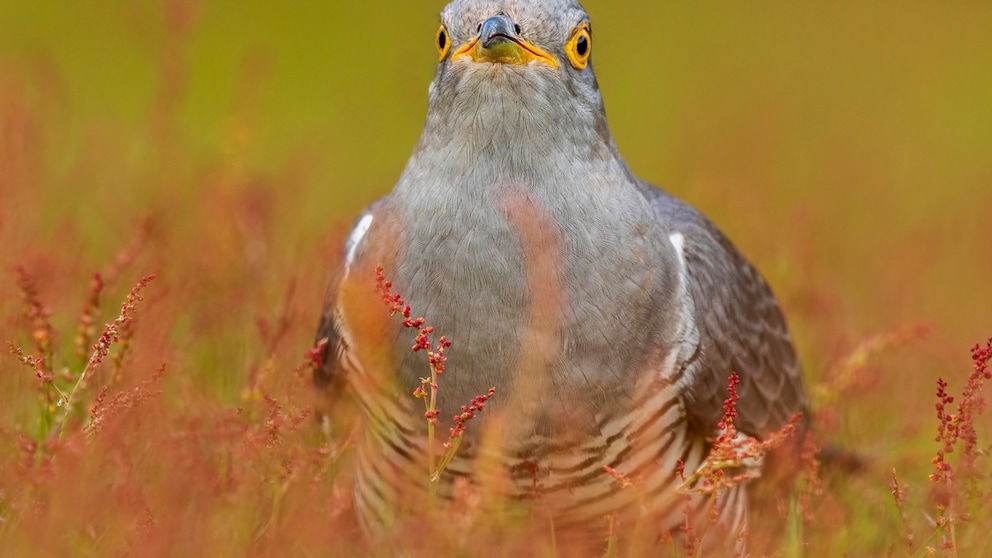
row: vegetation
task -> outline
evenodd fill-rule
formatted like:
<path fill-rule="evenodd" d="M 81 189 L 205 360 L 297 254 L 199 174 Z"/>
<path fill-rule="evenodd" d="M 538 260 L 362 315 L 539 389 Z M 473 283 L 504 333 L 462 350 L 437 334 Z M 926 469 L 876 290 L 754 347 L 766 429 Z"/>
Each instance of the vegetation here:
<path fill-rule="evenodd" d="M 396 1 L 373 14 L 362 4 L 330 3 L 321 8 L 182 0 L 65 5 L 60 13 L 19 0 L 0 4 L 0 390 L 0 552 L 12 555 L 365 555 L 352 512 L 352 430 L 339 416 L 327 438 L 314 421 L 309 375 L 313 334 L 331 266 L 356 210 L 391 188 L 419 132 L 433 62 L 434 8 Z M 913 6 L 885 1 L 866 6 L 759 9 L 748 5 L 674 6 L 589 1 L 596 32 L 594 61 L 618 142 L 633 170 L 705 210 L 768 276 L 784 306 L 808 373 L 816 436 L 795 496 L 776 513 L 789 530 L 768 552 L 781 556 L 978 556 L 992 553 L 989 464 L 990 418 L 983 414 L 982 384 L 989 378 L 992 326 L 990 238 L 992 99 L 992 7 Z M 412 555 L 442 555 L 468 547 L 456 524 L 438 523 L 396 536 Z M 526 530 L 476 552 L 531 548 Z M 445 365 L 457 367 L 457 344 Z"/>

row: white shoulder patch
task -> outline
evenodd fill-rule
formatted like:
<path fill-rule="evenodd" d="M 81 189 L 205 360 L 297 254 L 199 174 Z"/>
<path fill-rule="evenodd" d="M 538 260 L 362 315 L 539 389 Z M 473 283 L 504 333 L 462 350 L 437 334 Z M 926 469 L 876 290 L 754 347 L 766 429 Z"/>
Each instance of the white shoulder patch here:
<path fill-rule="evenodd" d="M 670 241 L 678 253 L 680 264 L 683 270 L 685 269 L 684 242 L 684 236 L 680 233 L 673 233 L 669 235 Z"/>
<path fill-rule="evenodd" d="M 689 362 L 699 343 L 699 333 L 696 327 L 695 318 L 695 306 L 689 286 L 690 279 L 688 266 L 685 255 L 685 236 L 681 233 L 675 232 L 668 235 L 677 255 L 677 261 L 678 289 L 675 295 L 681 302 L 681 319 L 676 325 L 677 336 L 678 340 L 668 355 L 663 369 L 670 379 L 679 370 L 683 368 L 683 363 Z M 675 381 L 683 387 L 693 382 L 693 370 L 688 369 L 684 375 Z"/>
<path fill-rule="evenodd" d="M 371 225 L 373 218 L 373 214 L 365 214 L 360 219 L 350 234 L 346 242 L 345 273 L 347 273 L 354 259 L 358 247 Z"/>

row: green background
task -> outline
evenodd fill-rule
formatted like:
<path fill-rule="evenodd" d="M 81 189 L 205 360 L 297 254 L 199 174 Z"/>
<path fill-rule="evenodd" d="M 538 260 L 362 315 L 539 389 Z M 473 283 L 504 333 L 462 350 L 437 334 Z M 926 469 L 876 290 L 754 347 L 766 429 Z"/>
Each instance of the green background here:
<path fill-rule="evenodd" d="M 836 342 L 922 320 L 953 339 L 980 340 L 992 326 L 986 261 L 990 246 L 986 209 L 992 200 L 992 9 L 988 3 L 877 2 L 834 6 L 789 6 L 778 3 L 728 3 L 587 2 L 595 33 L 593 58 L 617 142 L 633 171 L 704 209 L 759 264 L 788 305 L 799 305 L 806 290 L 831 293 Z M 353 217 L 362 206 L 391 189 L 419 133 L 436 56 L 431 42 L 442 3 L 108 2 L 5 2 L 0 5 L 0 82 L 36 111 L 45 141 L 42 222 L 51 229 L 71 222 L 94 257 L 112 255 L 122 224 L 106 217 L 121 208 L 142 208 L 174 202 L 169 194 L 195 199 L 200 193 L 190 176 L 217 164 L 271 180 L 270 193 L 292 207 L 278 244 L 289 251 Z M 792 317 L 801 344 L 818 335 L 820 317 L 813 311 Z M 281 176 L 297 171 L 291 192 L 282 192 Z"/>
<path fill-rule="evenodd" d="M 620 149 L 636 173 L 703 207 L 755 258 L 773 258 L 775 247 L 763 243 L 787 233 L 797 212 L 812 212 L 814 248 L 854 304 L 863 309 L 876 301 L 869 284 L 883 279 L 890 246 L 913 235 L 924 237 L 897 250 L 930 261 L 921 271 L 935 290 L 960 281 L 956 297 L 985 283 L 967 280 L 967 264 L 988 241 L 966 226 L 989 200 L 992 137 L 992 8 L 986 3 L 871 2 L 833 6 L 788 6 L 778 3 L 589 2 L 595 33 L 594 62 Z M 114 135 L 102 156 L 115 161 L 105 172 L 123 173 L 157 155 L 145 131 L 163 87 L 162 69 L 170 59 L 176 64 L 182 91 L 175 108 L 175 130 L 200 158 L 228 157 L 262 173 L 304 156 L 310 177 L 303 186 L 301 215 L 308 227 L 348 216 L 392 186 L 416 140 L 423 118 L 427 86 L 436 60 L 431 42 L 441 2 L 173 2 L 169 8 L 151 2 L 14 2 L 0 4 L 0 63 L 44 110 L 52 134 L 47 155 L 54 168 L 63 170 L 103 137 Z M 978 336 L 988 324 L 988 302 L 968 308 L 950 294 L 921 293 L 922 313 L 953 311 L 960 322 L 953 333 Z M 57 218 L 72 219 L 87 208 L 75 197 L 93 184 L 75 184 Z M 111 197 L 142 198 L 135 190 L 148 187 L 120 176 Z M 182 32 L 163 22 L 168 12 L 192 21 Z M 757 243 L 745 229 L 768 229 Z"/>

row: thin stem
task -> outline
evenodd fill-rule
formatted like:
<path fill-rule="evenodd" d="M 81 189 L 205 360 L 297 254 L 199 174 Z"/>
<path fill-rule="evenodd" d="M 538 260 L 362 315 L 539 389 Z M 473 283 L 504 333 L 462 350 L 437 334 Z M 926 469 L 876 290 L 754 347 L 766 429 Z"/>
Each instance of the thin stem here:
<path fill-rule="evenodd" d="M 429 464 L 429 471 L 432 477 L 435 475 L 437 470 L 435 466 L 434 435 L 434 425 L 432 419 L 428 419 L 428 438 L 429 444 L 428 448 Z"/>
<path fill-rule="evenodd" d="M 935 539 L 942 530 L 940 527 L 934 529 L 928 537 L 922 541 L 916 552 L 912 554 L 911 558 L 922 558 L 929 555 L 930 550 L 930 546 L 928 543 Z"/>
<path fill-rule="evenodd" d="M 437 468 L 431 478 L 432 484 L 437 484 L 439 481 L 441 473 L 443 472 L 457 451 L 462 439 L 461 434 L 455 438 L 442 456 Z"/>
<path fill-rule="evenodd" d="M 63 419 L 59 428 L 59 440 L 61 441 L 64 437 L 66 426 L 69 421 L 69 414 L 71 410 L 75 395 L 85 378 L 87 374 L 91 372 L 92 364 L 92 357 L 89 362 L 74 384 L 72 389 L 68 395 L 57 387 L 54 388 L 58 391 L 65 409 L 64 410 Z"/>
<path fill-rule="evenodd" d="M 443 466 L 437 466 L 435 459 L 435 424 L 437 419 L 436 414 L 436 406 L 438 386 L 437 381 L 438 371 L 436 366 L 433 362 L 433 353 L 429 351 L 428 353 L 432 363 L 430 366 L 431 374 L 430 393 L 429 402 L 427 403 L 428 411 L 428 454 L 430 479 L 429 486 L 429 499 L 428 501 L 429 509 L 433 510 L 436 502 L 437 488 L 441 470 L 443 470 Z"/>
<path fill-rule="evenodd" d="M 436 404 L 438 387 L 437 382 L 438 371 L 436 365 L 430 364 L 431 373 L 430 398 L 429 410 L 433 415 L 428 419 L 428 439 L 429 443 L 428 450 L 430 466 L 430 472 L 433 479 L 438 470 L 435 466 L 435 431 L 434 427 L 437 420 L 433 413 L 437 409 Z M 433 358 L 433 353 L 428 354 Z"/>
<path fill-rule="evenodd" d="M 951 520 L 949 515 L 949 526 L 951 538 L 952 548 L 952 556 L 956 558 L 958 555 L 958 546 L 957 542 L 956 537 L 955 521 Z"/>

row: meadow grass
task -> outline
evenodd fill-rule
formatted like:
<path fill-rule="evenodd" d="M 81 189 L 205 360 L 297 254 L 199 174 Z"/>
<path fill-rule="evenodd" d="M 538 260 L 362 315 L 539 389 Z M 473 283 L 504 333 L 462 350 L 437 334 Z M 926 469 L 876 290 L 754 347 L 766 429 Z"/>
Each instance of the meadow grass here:
<path fill-rule="evenodd" d="M 281 33 L 268 51 L 265 32 L 246 25 L 239 52 L 218 8 L 179 0 L 126 9 L 114 3 L 79 8 L 77 32 L 17 1 L 0 8 L 0 134 L 0 472 L 0 553 L 8 555 L 366 555 L 352 505 L 354 433 L 340 417 L 327 438 L 314 420 L 309 353 L 326 282 L 351 217 L 362 204 L 389 190 L 416 137 L 431 68 L 434 15 L 404 4 L 381 28 L 347 25 L 363 13 L 360 5 L 337 5 L 295 34 L 291 22 L 307 18 L 291 10 L 270 21 Z M 873 7 L 751 15 L 742 7 L 682 8 L 638 4 L 636 19 L 618 7 L 586 2 L 598 24 L 595 62 L 618 141 L 633 169 L 706 210 L 766 274 L 782 301 L 807 372 L 815 437 L 794 497 L 782 501 L 772 520 L 786 523 L 787 535 L 766 550 L 778 556 L 979 556 L 992 553 L 987 416 L 981 413 L 992 323 L 988 221 L 992 164 L 984 147 L 992 143 L 992 79 L 987 74 L 990 12 L 981 7 L 948 11 L 883 2 Z M 344 44 L 375 44 L 385 52 L 410 52 L 409 22 L 424 19 L 423 58 L 383 62 L 382 73 L 369 74 L 368 59 L 334 50 Z M 447 524 L 396 535 L 412 555 L 469 553 Z M 477 553 L 533 552 L 530 531 L 502 540 L 482 537 Z M 647 36 L 666 62 L 648 72 L 625 53 L 641 51 Z M 86 31 L 109 21 L 106 34 Z"/>

